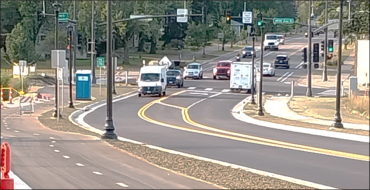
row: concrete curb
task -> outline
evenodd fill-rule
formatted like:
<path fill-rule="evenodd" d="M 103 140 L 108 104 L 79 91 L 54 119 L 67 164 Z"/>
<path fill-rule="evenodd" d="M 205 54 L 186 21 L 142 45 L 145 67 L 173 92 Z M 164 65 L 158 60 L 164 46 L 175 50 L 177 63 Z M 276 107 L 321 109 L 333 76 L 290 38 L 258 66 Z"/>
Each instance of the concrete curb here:
<path fill-rule="evenodd" d="M 359 142 L 369 143 L 369 136 L 356 135 L 344 133 L 314 129 L 308 128 L 299 127 L 288 125 L 278 124 L 260 120 L 252 118 L 243 113 L 243 109 L 246 104 L 250 101 L 250 97 L 247 97 L 247 98 L 238 103 L 233 109 L 232 114 L 234 118 L 240 120 L 240 121 L 264 127 L 282 130 L 313 135 L 325 137 L 335 138 L 338 139 L 349 140 Z"/>

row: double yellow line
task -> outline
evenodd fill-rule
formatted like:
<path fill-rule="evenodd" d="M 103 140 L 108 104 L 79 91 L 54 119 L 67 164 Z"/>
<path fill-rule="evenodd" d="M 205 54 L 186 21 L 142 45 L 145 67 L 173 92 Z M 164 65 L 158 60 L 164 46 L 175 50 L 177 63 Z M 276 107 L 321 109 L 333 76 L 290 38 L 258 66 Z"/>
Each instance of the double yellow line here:
<path fill-rule="evenodd" d="M 320 148 L 313 147 L 285 142 L 269 139 L 248 135 L 233 132 L 219 129 L 203 125 L 195 122 L 190 118 L 189 113 L 189 109 L 184 107 L 176 106 L 160 102 L 170 97 L 171 97 L 182 93 L 186 91 L 180 91 L 168 97 L 164 97 L 149 103 L 144 106 L 139 110 L 138 114 L 140 118 L 149 122 L 166 127 L 201 134 L 218 137 L 239 141 L 269 146 L 294 150 L 314 153 L 345 158 L 363 161 L 369 161 L 369 156 L 362 155 L 332 150 Z M 160 121 L 154 120 L 150 118 L 145 115 L 145 111 L 149 108 L 156 103 L 160 103 L 164 105 L 179 109 L 181 109 L 182 117 L 185 122 L 189 124 L 204 130 L 198 130 L 170 124 L 165 123 Z"/>

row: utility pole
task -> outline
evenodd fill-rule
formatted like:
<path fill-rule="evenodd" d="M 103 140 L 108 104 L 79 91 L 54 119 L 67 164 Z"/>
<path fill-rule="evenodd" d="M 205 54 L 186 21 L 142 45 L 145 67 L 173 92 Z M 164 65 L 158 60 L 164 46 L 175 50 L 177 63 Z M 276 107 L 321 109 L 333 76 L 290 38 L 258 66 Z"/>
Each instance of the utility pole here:
<path fill-rule="evenodd" d="M 92 78 L 92 84 L 96 84 L 95 67 L 94 59 L 95 55 L 95 47 L 94 30 L 94 1 L 90 1 L 92 2 L 92 12 L 91 29 L 91 62 Z"/>
<path fill-rule="evenodd" d="M 263 108 L 262 95 L 262 89 L 263 71 L 263 54 L 264 50 L 263 46 L 264 40 L 264 35 L 263 26 L 260 27 L 261 31 L 261 43 L 260 47 L 261 51 L 260 56 L 260 64 L 259 75 L 260 73 L 259 80 L 259 87 L 258 104 L 259 104 L 258 107 L 259 107 L 258 111 L 258 115 L 260 116 L 264 116 Z"/>
<path fill-rule="evenodd" d="M 113 30 L 112 40 L 113 38 L 112 43 L 112 59 L 113 59 L 115 60 L 111 62 L 113 62 L 112 77 L 112 92 L 113 94 L 117 94 L 115 86 L 115 76 L 116 64 L 118 64 L 114 61 L 116 60 L 115 57 L 116 57 L 115 52 L 115 40 L 116 34 Z M 128 77 L 127 75 L 126 77 Z"/>
<path fill-rule="evenodd" d="M 117 139 L 117 136 L 114 131 L 115 130 L 113 122 L 112 113 L 112 80 L 110 80 L 112 77 L 112 44 L 111 46 L 112 40 L 112 0 L 108 0 L 107 3 L 107 13 L 108 11 L 107 18 L 107 42 L 106 46 L 107 52 L 107 61 L 108 65 L 107 78 L 107 116 L 105 126 L 105 133 L 100 137 L 103 139 Z"/>
<path fill-rule="evenodd" d="M 341 94 L 341 74 L 342 54 L 342 30 L 343 10 L 343 0 L 340 0 L 340 4 L 339 23 L 339 30 L 338 45 L 339 43 L 338 50 L 338 55 L 337 70 L 336 97 L 336 113 L 335 113 L 333 126 L 336 128 L 343 128 L 343 127 L 340 110 L 341 109 L 340 105 L 341 101 L 340 92 Z"/>
<path fill-rule="evenodd" d="M 204 8 L 204 4 L 202 4 L 202 23 L 205 24 L 205 17 Z M 205 47 L 203 47 L 203 55 L 201 56 L 206 57 L 205 52 Z"/>
<path fill-rule="evenodd" d="M 70 100 L 69 104 L 69 108 L 74 108 L 73 102 L 72 89 L 72 38 L 73 34 L 72 36 L 73 29 L 74 27 L 73 26 L 69 26 L 68 29 L 69 29 L 68 34 L 69 32 L 68 36 L 69 44 L 69 62 L 68 60 L 69 66 L 69 96 Z"/>
<path fill-rule="evenodd" d="M 308 97 L 312 97 L 312 83 L 311 85 L 312 79 L 311 72 L 312 64 L 311 66 L 312 60 L 311 54 L 312 50 L 311 45 L 311 41 L 313 36 L 312 35 L 311 21 L 312 7 L 312 1 L 309 1 L 309 15 L 308 32 L 308 57 L 307 74 L 307 89 L 306 96 Z"/>
<path fill-rule="evenodd" d="M 252 44 L 253 48 L 252 53 L 252 79 L 251 96 L 251 104 L 254 105 L 256 104 L 254 97 L 255 91 L 255 75 L 254 71 L 255 65 L 255 57 L 254 57 L 256 53 L 255 48 L 255 37 L 253 34 L 252 39 Z"/>
<path fill-rule="evenodd" d="M 328 48 L 327 50 L 328 36 L 328 28 L 325 28 L 324 32 L 325 32 L 324 49 L 324 60 L 323 77 L 323 82 L 328 81 L 327 74 L 327 54 Z M 326 0 L 325 11 L 325 24 L 329 23 L 328 22 L 328 0 Z"/>

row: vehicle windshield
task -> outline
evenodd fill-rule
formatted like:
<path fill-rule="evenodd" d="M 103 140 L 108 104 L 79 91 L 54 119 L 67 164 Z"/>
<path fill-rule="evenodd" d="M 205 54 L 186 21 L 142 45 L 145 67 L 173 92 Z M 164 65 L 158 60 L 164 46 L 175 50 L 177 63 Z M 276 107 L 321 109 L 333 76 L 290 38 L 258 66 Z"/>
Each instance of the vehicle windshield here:
<path fill-rule="evenodd" d="M 219 62 L 218 64 L 217 62 L 217 67 L 230 67 L 230 63 L 226 62 Z"/>
<path fill-rule="evenodd" d="M 148 82 L 155 82 L 159 81 L 160 75 L 159 73 L 145 73 L 141 74 L 141 81 Z"/>
<path fill-rule="evenodd" d="M 275 40 L 277 39 L 277 36 L 267 36 L 266 39 L 272 40 L 270 39 Z"/>
<path fill-rule="evenodd" d="M 181 74 L 177 71 L 168 71 L 167 74 L 167 76 L 178 76 Z"/>
<path fill-rule="evenodd" d="M 277 36 L 278 39 L 283 39 L 283 36 Z"/>
<path fill-rule="evenodd" d="M 200 67 L 197 65 L 188 65 L 187 68 L 190 69 L 198 69 Z"/>
<path fill-rule="evenodd" d="M 263 65 L 264 69 L 265 67 L 269 67 L 271 65 L 269 64 L 265 64 Z"/>
<path fill-rule="evenodd" d="M 277 57 L 278 60 L 286 60 L 286 57 Z"/>
<path fill-rule="evenodd" d="M 245 50 L 250 51 L 252 51 L 253 48 L 251 47 L 246 47 Z"/>

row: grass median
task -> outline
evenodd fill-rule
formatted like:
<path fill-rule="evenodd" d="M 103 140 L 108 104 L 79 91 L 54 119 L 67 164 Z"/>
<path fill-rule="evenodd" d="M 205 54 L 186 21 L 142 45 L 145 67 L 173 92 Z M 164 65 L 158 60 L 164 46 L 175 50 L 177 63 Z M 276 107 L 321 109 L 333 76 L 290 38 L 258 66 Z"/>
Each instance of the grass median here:
<path fill-rule="evenodd" d="M 203 180 L 216 185 L 230 189 L 295 189 L 314 189 L 309 187 L 271 177 L 258 174 L 242 169 L 226 166 L 216 163 L 205 161 L 176 154 L 166 152 L 150 148 L 142 145 L 116 140 L 105 140 L 107 143 L 124 151 L 130 155 L 145 161 L 159 167 L 168 169 L 172 171 Z M 53 110 L 47 111 L 37 118 L 45 126 L 53 130 L 76 133 L 98 137 L 100 138 L 100 135 L 82 128 L 74 124 L 68 120 L 69 115 L 76 111 L 75 109 L 64 108 L 63 118 L 58 123 L 56 119 L 51 117 Z M 80 109 L 86 106 L 105 99 L 105 95 L 97 96 L 99 93 L 99 88 L 93 88 L 92 93 L 96 98 L 92 101 L 80 101 L 76 103 L 76 108 Z M 118 94 L 123 94 L 135 89 L 133 88 L 121 88 L 117 87 L 116 90 Z"/>
<path fill-rule="evenodd" d="M 323 130 L 339 132 L 344 133 L 360 135 L 369 136 L 369 131 L 360 130 L 352 129 L 337 129 L 330 126 L 315 124 L 297 121 L 278 117 L 270 115 L 270 114 L 264 111 L 265 116 L 258 116 L 257 113 L 258 108 L 257 104 L 253 105 L 249 102 L 245 105 L 244 109 L 244 113 L 250 117 L 260 120 L 268 122 L 275 123 L 292 126 L 308 128 Z M 263 104 L 265 104 L 266 100 L 271 98 L 273 96 L 271 95 L 267 95 L 263 97 Z M 302 104 L 301 110 L 307 110 L 307 106 Z M 335 112 L 334 112 L 329 116 L 327 117 L 331 117 L 330 120 L 333 120 L 333 117 Z M 321 115 L 321 112 L 314 112 L 316 113 L 320 113 Z M 330 102 L 327 103 L 330 104 Z"/>

